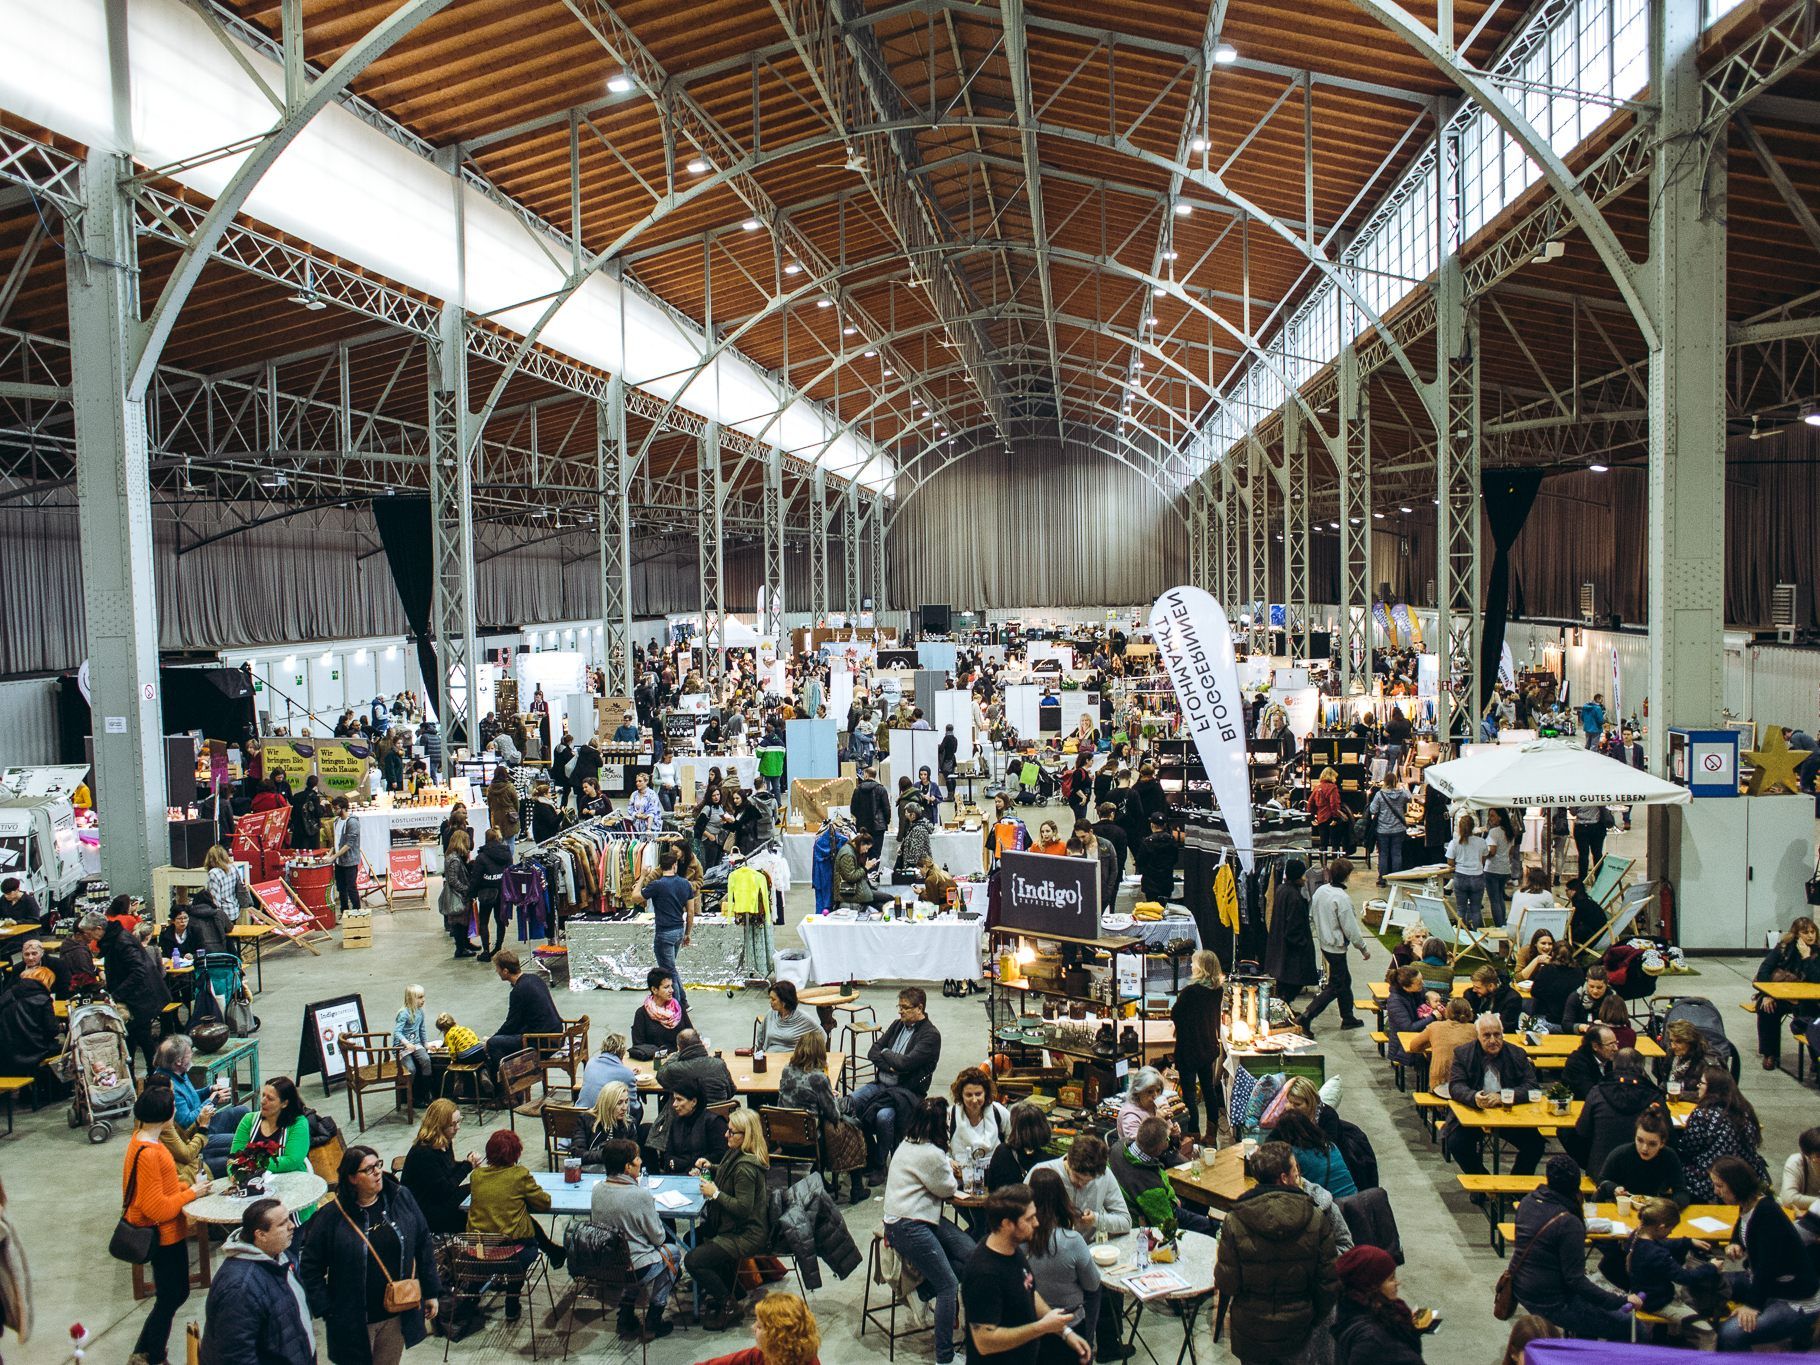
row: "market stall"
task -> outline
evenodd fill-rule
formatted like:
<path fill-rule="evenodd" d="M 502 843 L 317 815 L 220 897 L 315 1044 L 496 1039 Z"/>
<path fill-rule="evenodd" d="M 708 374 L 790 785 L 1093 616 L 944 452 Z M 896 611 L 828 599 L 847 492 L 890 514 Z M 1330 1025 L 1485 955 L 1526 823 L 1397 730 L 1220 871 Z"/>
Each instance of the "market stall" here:
<path fill-rule="evenodd" d="M 981 875 L 984 870 L 983 834 L 979 831 L 940 830 L 933 833 L 930 843 L 932 857 L 937 864 L 956 876 Z M 816 832 L 787 832 L 780 836 L 785 858 L 793 882 L 811 880 Z M 879 859 L 880 867 L 887 877 L 895 863 L 896 836 L 887 832 Z"/>
<path fill-rule="evenodd" d="M 565 931 L 571 989 L 646 990 L 646 977 L 655 963 L 653 948 L 654 918 L 648 914 L 626 919 L 603 921 L 569 921 Z M 716 987 L 741 986 L 754 975 L 745 962 L 745 930 L 730 918 L 710 916 L 695 919 L 688 944 L 677 952 L 677 965 L 686 985 Z"/>
<path fill-rule="evenodd" d="M 827 916 L 805 916 L 798 929 L 810 954 L 811 979 L 819 983 L 871 980 L 939 981 L 951 979 L 974 980 L 981 976 L 982 920 L 861 920 L 852 911 L 837 911 Z"/>

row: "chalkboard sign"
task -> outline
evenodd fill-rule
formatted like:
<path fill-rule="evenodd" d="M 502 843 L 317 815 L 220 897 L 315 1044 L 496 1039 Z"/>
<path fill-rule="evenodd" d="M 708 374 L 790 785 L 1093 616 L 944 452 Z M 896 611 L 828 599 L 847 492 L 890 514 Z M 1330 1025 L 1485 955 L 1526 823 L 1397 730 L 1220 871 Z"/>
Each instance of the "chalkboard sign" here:
<path fill-rule="evenodd" d="M 365 1032 L 367 1028 L 362 997 L 357 993 L 306 1004 L 304 1011 L 295 1078 L 300 1081 L 312 1072 L 321 1076 L 326 1094 L 346 1078 L 347 1062 L 339 1041 L 342 1034 Z"/>

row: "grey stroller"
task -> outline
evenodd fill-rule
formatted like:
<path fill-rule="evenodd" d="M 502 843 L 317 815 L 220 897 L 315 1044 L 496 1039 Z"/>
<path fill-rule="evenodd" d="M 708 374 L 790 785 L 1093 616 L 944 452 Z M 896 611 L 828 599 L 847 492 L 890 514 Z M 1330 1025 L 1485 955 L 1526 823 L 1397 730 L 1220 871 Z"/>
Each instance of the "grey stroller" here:
<path fill-rule="evenodd" d="M 64 1078 L 73 1085 L 73 1099 L 66 1116 L 71 1129 L 87 1124 L 89 1141 L 99 1144 L 111 1137 L 115 1122 L 130 1117 L 136 1098 L 131 1055 L 122 1018 L 111 1002 L 99 1000 L 73 1006 L 68 1023 L 69 1045 L 65 1055 Z"/>

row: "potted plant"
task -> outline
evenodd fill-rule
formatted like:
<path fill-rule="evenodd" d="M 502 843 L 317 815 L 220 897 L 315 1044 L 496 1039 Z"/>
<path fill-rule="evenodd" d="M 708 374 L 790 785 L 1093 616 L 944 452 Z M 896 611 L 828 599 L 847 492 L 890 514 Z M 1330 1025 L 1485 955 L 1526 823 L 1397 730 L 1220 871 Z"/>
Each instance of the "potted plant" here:
<path fill-rule="evenodd" d="M 228 1158 L 228 1170 L 234 1184 L 234 1194 L 252 1197 L 265 1193 L 265 1177 L 279 1154 L 280 1144 L 275 1138 L 256 1138 Z"/>
<path fill-rule="evenodd" d="M 1562 1117 L 1568 1116 L 1573 1096 L 1572 1090 L 1564 1082 L 1556 1081 L 1547 1087 L 1544 1093 L 1552 1115 Z"/>

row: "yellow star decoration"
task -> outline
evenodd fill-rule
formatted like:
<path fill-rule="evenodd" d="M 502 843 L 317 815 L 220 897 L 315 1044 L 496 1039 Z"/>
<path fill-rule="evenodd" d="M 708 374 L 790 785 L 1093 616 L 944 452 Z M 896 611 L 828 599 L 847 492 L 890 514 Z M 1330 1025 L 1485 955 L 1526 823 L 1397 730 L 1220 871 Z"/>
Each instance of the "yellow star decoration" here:
<path fill-rule="evenodd" d="M 1793 794 L 1800 792 L 1796 769 L 1807 754 L 1789 748 L 1782 727 L 1770 724 L 1765 730 L 1761 748 L 1745 752 L 1744 757 L 1753 769 L 1746 786 L 1747 795 L 1761 795 L 1781 789 Z"/>

